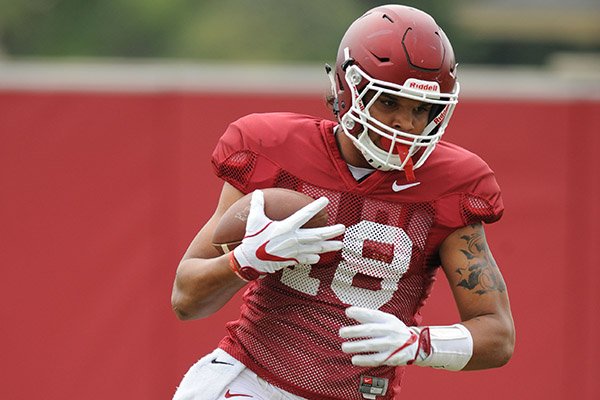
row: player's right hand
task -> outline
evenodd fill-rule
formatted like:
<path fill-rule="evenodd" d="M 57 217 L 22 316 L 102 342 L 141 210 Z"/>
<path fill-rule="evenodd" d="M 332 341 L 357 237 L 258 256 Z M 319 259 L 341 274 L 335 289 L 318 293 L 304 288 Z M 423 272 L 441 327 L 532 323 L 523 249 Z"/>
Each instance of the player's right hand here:
<path fill-rule="evenodd" d="M 264 275 L 275 272 L 285 267 L 300 264 L 316 264 L 320 259 L 319 254 L 340 250 L 343 246 L 342 241 L 330 240 L 344 233 L 345 226 L 341 224 L 316 228 L 300 228 L 330 202 L 324 196 L 307 205 L 282 221 L 273 221 L 264 214 L 264 196 L 262 190 L 255 190 L 252 195 L 245 236 L 240 245 L 234 249 L 232 258 L 236 265 L 237 272 L 243 279 L 252 280 Z"/>

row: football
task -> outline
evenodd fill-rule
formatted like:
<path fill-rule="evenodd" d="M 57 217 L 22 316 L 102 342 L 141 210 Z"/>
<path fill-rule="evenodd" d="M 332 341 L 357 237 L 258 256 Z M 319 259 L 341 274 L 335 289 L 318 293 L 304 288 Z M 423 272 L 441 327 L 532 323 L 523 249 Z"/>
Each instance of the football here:
<path fill-rule="evenodd" d="M 212 239 L 213 246 L 222 254 L 232 251 L 236 246 L 240 244 L 245 234 L 247 220 L 250 208 L 250 204 L 252 193 L 249 193 L 234 203 L 223 215 L 214 231 Z M 272 220 L 277 221 L 282 220 L 288 217 L 298 210 L 315 200 L 309 196 L 302 193 L 287 189 L 279 188 L 267 188 L 262 190 L 264 194 L 264 201 L 265 215 Z M 328 214 L 324 208 L 302 227 L 307 228 L 321 227 L 326 225 L 328 220 Z"/>

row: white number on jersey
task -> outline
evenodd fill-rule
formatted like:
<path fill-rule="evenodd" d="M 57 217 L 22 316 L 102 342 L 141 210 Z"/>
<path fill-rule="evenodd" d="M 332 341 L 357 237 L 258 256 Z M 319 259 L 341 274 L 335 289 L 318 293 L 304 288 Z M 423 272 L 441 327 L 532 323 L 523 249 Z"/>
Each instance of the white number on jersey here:
<path fill-rule="evenodd" d="M 411 240 L 402 228 L 382 224 L 370 221 L 364 220 L 346 229 L 343 241 L 342 260 L 338 265 L 332 282 L 331 288 L 340 301 L 352 305 L 376 309 L 382 306 L 392 299 L 393 294 L 398 288 L 398 282 L 407 271 L 410 264 L 413 244 Z M 293 268 L 284 268 L 281 280 L 284 284 L 298 291 L 311 295 L 316 295 L 320 285 L 319 279 L 308 276 L 312 268 L 308 265 L 298 265 Z M 386 245 L 392 248 L 391 259 L 387 260 L 376 258 L 365 257 L 364 245 L 369 242 L 377 244 Z M 375 290 L 353 286 L 353 280 L 358 273 L 381 280 L 381 289 Z M 378 238 L 376 242 L 371 238 Z"/>

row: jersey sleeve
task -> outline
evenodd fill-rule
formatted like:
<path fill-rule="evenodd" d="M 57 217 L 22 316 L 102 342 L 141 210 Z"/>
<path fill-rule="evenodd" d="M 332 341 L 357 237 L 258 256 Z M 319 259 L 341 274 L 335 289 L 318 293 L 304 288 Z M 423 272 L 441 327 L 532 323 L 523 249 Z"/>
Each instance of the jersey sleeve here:
<path fill-rule="evenodd" d="M 466 192 L 462 194 L 459 202 L 461 218 L 465 225 L 481 222 L 490 224 L 499 220 L 502 216 L 504 211 L 504 207 L 500 188 L 493 174 L 490 169 L 490 173 L 480 179 L 473 191 Z"/>
<path fill-rule="evenodd" d="M 280 167 L 263 154 L 263 149 L 271 145 L 261 136 L 268 130 L 269 124 L 262 115 L 251 114 L 230 124 L 218 142 L 212 154 L 212 162 L 214 171 L 217 176 L 244 193 L 249 193 L 257 189 L 276 186 L 277 178 L 280 174 Z"/>
<path fill-rule="evenodd" d="M 466 161 L 463 165 L 457 166 L 458 171 L 468 171 L 469 175 L 464 177 L 461 185 L 454 191 L 438 200 L 438 222 L 450 228 L 455 229 L 480 222 L 490 224 L 496 222 L 503 216 L 504 206 L 501 191 L 494 174 L 487 164 L 477 157 Z"/>
<path fill-rule="evenodd" d="M 237 189 L 244 193 L 249 193 L 248 184 L 250 176 L 256 163 L 257 155 L 246 148 L 241 130 L 236 122 L 230 124 L 225 132 L 219 140 L 213 152 L 212 157 L 213 170 L 216 176 L 229 183 Z"/>

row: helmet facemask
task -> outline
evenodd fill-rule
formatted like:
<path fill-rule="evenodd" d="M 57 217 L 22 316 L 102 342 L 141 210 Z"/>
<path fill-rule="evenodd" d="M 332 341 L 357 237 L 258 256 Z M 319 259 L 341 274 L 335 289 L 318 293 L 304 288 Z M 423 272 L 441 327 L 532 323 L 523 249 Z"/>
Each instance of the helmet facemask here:
<path fill-rule="evenodd" d="M 345 71 L 345 81 L 351 92 L 352 103 L 348 111 L 342 117 L 340 122 L 344 132 L 353 142 L 362 153 L 369 164 L 375 168 L 385 171 L 396 170 L 404 170 L 408 180 L 414 180 L 413 170 L 423 165 L 443 135 L 458 99 L 459 85 L 457 81 L 452 93 L 441 93 L 437 82 L 424 81 L 415 79 L 409 79 L 402 85 L 375 79 L 368 75 L 355 64 L 349 63 Z M 413 134 L 389 127 L 372 116 L 369 111 L 371 107 L 382 94 L 386 94 L 424 102 L 433 105 L 428 124 L 420 134 Z M 370 132 L 381 136 L 387 148 L 383 149 L 377 146 L 369 136 Z M 366 95 L 370 93 L 375 93 L 372 97 Z"/>

